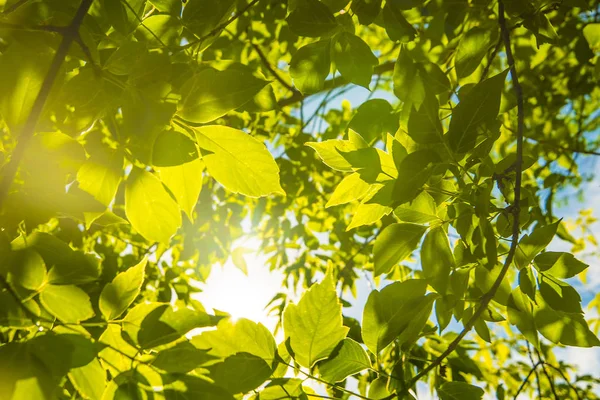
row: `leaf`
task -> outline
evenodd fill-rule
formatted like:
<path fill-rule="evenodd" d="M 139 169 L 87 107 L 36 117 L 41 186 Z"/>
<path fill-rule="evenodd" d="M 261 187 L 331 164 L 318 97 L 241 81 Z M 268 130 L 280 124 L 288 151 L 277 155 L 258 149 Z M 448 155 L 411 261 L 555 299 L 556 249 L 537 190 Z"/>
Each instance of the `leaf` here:
<path fill-rule="evenodd" d="M 10 130 L 16 134 L 21 128 L 30 112 L 34 102 L 42 86 L 51 59 L 52 53 L 48 47 L 37 44 L 33 47 L 27 42 L 23 44 L 17 43 L 5 50 L 0 58 L 0 100 L 0 114 Z"/>
<path fill-rule="evenodd" d="M 454 108 L 447 136 L 448 143 L 453 151 L 459 154 L 463 154 L 471 150 L 475 147 L 477 137 L 480 133 L 481 126 L 491 124 L 496 120 L 500 106 L 500 102 L 505 80 L 508 70 L 502 72 L 475 85 L 468 93 L 462 101 Z"/>
<path fill-rule="evenodd" d="M 17 302 L 13 296 L 5 291 L 0 293 L 0 325 L 7 328 L 24 329 L 30 328 L 35 326 L 34 322 L 31 319 L 31 315 L 40 315 L 40 309 L 35 301 L 31 300 Z"/>
<path fill-rule="evenodd" d="M 114 278 L 112 282 L 105 285 L 101 293 L 99 301 L 99 308 L 106 320 L 112 320 L 117 318 L 130 306 L 140 293 L 141 288 L 145 275 L 145 269 L 148 261 L 145 257 L 141 262 L 125 271 L 120 273 Z"/>
<path fill-rule="evenodd" d="M 491 45 L 495 43 L 498 39 L 499 33 L 497 27 L 484 26 L 478 26 L 469 30 L 462 35 L 456 50 L 455 61 L 456 72 L 459 79 L 471 75 L 481 63 Z"/>
<path fill-rule="evenodd" d="M 426 87 L 422 76 L 423 72 L 413 60 L 406 49 L 402 48 L 396 61 L 393 74 L 393 89 L 394 93 L 399 99 L 405 103 L 413 104 L 415 107 L 419 107 L 424 100 Z"/>
<path fill-rule="evenodd" d="M 539 340 L 537 332 L 537 328 L 534 320 L 533 309 L 533 303 L 525 293 L 518 287 L 512 291 L 512 292 L 508 298 L 507 307 L 508 320 L 511 325 L 515 325 L 518 329 L 526 338 L 530 342 L 537 348 L 539 348 Z"/>
<path fill-rule="evenodd" d="M 366 195 L 371 185 L 363 181 L 358 173 L 353 173 L 348 175 L 339 183 L 326 204 L 326 207 L 330 207 L 348 203 L 359 199 Z"/>
<path fill-rule="evenodd" d="M 430 230 L 425 237 L 421 250 L 421 263 L 424 277 L 430 281 L 430 284 L 438 293 L 445 294 L 447 290 L 449 282 L 449 276 L 451 271 L 454 267 L 454 258 L 450 246 L 447 235 L 441 226 Z"/>
<path fill-rule="evenodd" d="M 316 93 L 323 89 L 325 80 L 329 74 L 331 66 L 330 53 L 330 40 L 323 40 L 316 42 L 307 44 L 299 49 L 292 57 L 289 68 L 290 74 L 296 87 L 304 94 Z"/>
<path fill-rule="evenodd" d="M 222 185 L 230 191 L 252 197 L 260 197 L 272 194 L 286 195 L 279 183 L 279 168 L 264 144 L 242 131 L 224 126 L 217 125 L 201 126 L 196 131 L 198 144 L 202 152 L 202 158 L 210 175 Z"/>
<path fill-rule="evenodd" d="M 332 60 L 342 76 L 350 82 L 359 85 L 368 89 L 370 84 L 373 72 L 373 67 L 378 64 L 378 59 L 372 52 L 370 48 L 361 38 L 346 31 L 341 31 L 333 38 L 332 45 Z"/>
<path fill-rule="evenodd" d="M 182 15 L 182 21 L 186 27 L 199 37 L 205 37 L 220 24 L 227 20 L 230 16 L 235 4 L 235 0 L 194 0 L 185 5 Z"/>
<path fill-rule="evenodd" d="M 313 285 L 304 294 L 297 304 L 289 303 L 285 310 L 283 317 L 283 325 L 286 338 L 290 338 L 290 345 L 294 352 L 294 359 L 301 365 L 308 368 L 312 367 L 316 361 L 327 358 L 342 339 L 346 337 L 349 328 L 343 326 L 342 315 L 342 306 L 337 296 L 333 280 L 332 272 L 328 271 L 322 282 Z"/>
<path fill-rule="evenodd" d="M 361 203 L 354 212 L 354 216 L 345 231 L 349 231 L 354 228 L 375 223 L 385 216 L 391 213 L 393 209 L 392 205 L 393 201 L 393 190 L 394 188 L 393 181 L 389 181 L 387 184 L 381 185 L 371 185 L 369 191 Z"/>
<path fill-rule="evenodd" d="M 583 28 L 583 35 L 587 41 L 589 46 L 592 50 L 596 50 L 600 49 L 600 23 L 587 23 Z"/>
<path fill-rule="evenodd" d="M 194 328 L 198 328 L 215 325 L 212 317 L 204 312 L 183 308 L 175 310 L 168 304 L 160 303 L 140 303 L 128 311 L 127 315 L 123 319 L 123 327 L 125 332 L 134 343 L 145 349 L 153 348 L 176 340 Z"/>
<path fill-rule="evenodd" d="M 236 320 L 230 318 L 226 318 L 219 321 L 216 330 L 206 331 L 193 338 L 192 342 L 196 348 L 207 350 L 210 355 L 221 358 L 226 358 L 235 354 L 245 352 L 261 358 L 269 364 L 273 363 L 277 346 L 271 332 L 262 324 L 243 318 Z"/>
<path fill-rule="evenodd" d="M 158 168 L 160 179 L 167 188 L 171 191 L 180 207 L 185 212 L 189 219 L 193 221 L 193 211 L 198 201 L 202 189 L 203 173 L 205 166 L 204 162 L 198 158 L 193 161 L 172 167 L 164 167 Z"/>
<path fill-rule="evenodd" d="M 429 144 L 438 143 L 442 141 L 443 130 L 441 122 L 439 118 L 439 104 L 435 95 L 428 93 L 425 97 L 421 106 L 418 110 L 412 105 L 407 125 L 407 133 L 416 143 L 423 144 Z"/>
<path fill-rule="evenodd" d="M 361 135 L 367 142 L 371 143 L 383 137 L 382 134 L 387 133 L 393 134 L 398 130 L 399 124 L 399 118 L 388 101 L 381 99 L 372 99 L 361 104 L 349 124 L 348 127 Z"/>
<path fill-rule="evenodd" d="M 332 139 L 319 142 L 306 142 L 305 145 L 313 148 L 324 163 L 331 168 L 339 171 L 350 172 L 352 171 L 352 165 L 342 156 L 341 152 L 349 152 L 357 149 L 354 144 L 347 140 Z"/>
<path fill-rule="evenodd" d="M 132 358 L 135 358 L 139 350 L 123 338 L 123 331 L 120 325 L 114 324 L 109 324 L 101 335 L 99 340 L 106 345 L 98 354 L 103 365 L 110 371 L 113 376 L 130 369 Z"/>
<path fill-rule="evenodd" d="M 40 301 L 46 310 L 61 321 L 67 323 L 78 323 L 93 317 L 95 314 L 88 294 L 78 287 L 73 285 L 54 285 L 50 284 L 45 286 L 40 295 Z"/>
<path fill-rule="evenodd" d="M 419 225 L 406 223 L 396 223 L 388 226 L 380 233 L 375 241 L 373 250 L 374 258 L 374 275 L 378 276 L 382 274 L 387 273 L 398 263 L 402 261 L 409 256 L 415 250 L 427 228 Z"/>
<path fill-rule="evenodd" d="M 543 272 L 556 278 L 563 279 L 571 278 L 587 269 L 590 266 L 578 260 L 570 253 L 558 252 L 551 252 L 547 251 L 539 254 L 534 258 L 534 265 L 538 271 Z"/>
<path fill-rule="evenodd" d="M 108 18 L 116 31 L 123 35 L 129 35 L 139 24 L 144 10 L 145 0 L 128 0 L 129 8 L 121 0 L 104 0 L 104 8 Z"/>
<path fill-rule="evenodd" d="M 307 400 L 307 396 L 303 389 L 302 380 L 295 378 L 285 378 L 273 380 L 260 391 L 260 400 L 273 400 L 290 399 Z"/>
<path fill-rule="evenodd" d="M 417 32 L 413 26 L 408 22 L 402 13 L 402 6 L 403 0 L 387 0 L 383 10 L 383 18 L 386 31 L 391 40 L 403 43 L 411 42 L 415 39 Z"/>
<path fill-rule="evenodd" d="M 249 101 L 269 83 L 256 77 L 249 71 L 235 68 L 222 71 L 218 71 L 212 68 L 206 68 L 189 79 L 182 87 L 182 99 L 178 105 L 177 114 L 186 120 L 198 123 L 205 123 L 210 122 L 241 106 Z"/>
<path fill-rule="evenodd" d="M 371 363 L 368 355 L 359 343 L 349 338 L 344 338 L 338 352 L 333 356 L 319 364 L 318 368 L 322 379 L 328 382 L 334 383 L 342 381 L 348 377 L 371 367 Z"/>
<path fill-rule="evenodd" d="M 357 0 L 352 2 L 351 9 L 358 17 L 360 24 L 364 25 L 368 25 L 375 21 L 381 10 L 381 0 Z"/>
<path fill-rule="evenodd" d="M 177 130 L 163 130 L 156 138 L 153 146 L 152 161 L 152 165 L 159 167 L 165 167 L 178 166 L 196 160 L 198 156 L 196 145 L 187 135 Z"/>
<path fill-rule="evenodd" d="M 555 235 L 560 221 L 554 222 L 556 223 L 541 227 L 536 226 L 530 235 L 524 235 L 519 242 L 515 255 L 515 263 L 519 269 L 523 268 L 529 265 L 534 258 L 549 244 Z"/>
<path fill-rule="evenodd" d="M 353 170 L 359 173 L 361 179 L 368 183 L 385 183 L 397 177 L 398 173 L 392 157 L 381 149 L 369 147 L 370 148 L 362 148 L 347 152 L 341 152 L 341 154 L 350 164 Z"/>
<path fill-rule="evenodd" d="M 132 226 L 145 238 L 150 241 L 157 241 L 164 244 L 168 244 L 172 235 L 174 235 L 181 225 L 181 214 L 177 204 L 166 191 L 158 178 L 154 175 L 138 168 L 134 168 L 127 179 L 125 190 L 125 212 Z M 147 218 L 149 214 L 154 218 Z"/>
<path fill-rule="evenodd" d="M 301 36 L 314 37 L 326 36 L 334 31 L 338 25 L 333 15 L 326 5 L 318 0 L 302 0 L 290 14 L 287 19 L 290 30 L 294 33 Z"/>
<path fill-rule="evenodd" d="M 115 196 L 123 175 L 123 157 L 116 153 L 106 159 L 98 157 L 92 157 L 85 162 L 79 169 L 77 173 L 77 180 L 79 183 L 79 188 L 90 194 L 97 200 L 105 206 L 109 206 L 113 200 Z"/>
<path fill-rule="evenodd" d="M 43 259 L 37 251 L 31 248 L 18 251 L 12 253 L 9 262 L 7 279 L 10 283 L 32 291 L 37 291 L 45 284 L 47 279 L 46 274 L 46 266 Z"/>
<path fill-rule="evenodd" d="M 446 382 L 440 386 L 437 390 L 438 395 L 440 396 L 440 400 L 478 400 L 482 399 L 484 394 L 484 390 L 476 386 L 468 384 L 464 382 Z"/>
<path fill-rule="evenodd" d="M 583 314 L 583 311 L 581 307 L 581 298 L 577 291 L 570 285 L 566 283 L 553 278 L 544 274 L 540 274 L 539 281 L 539 293 L 546 303 L 554 310 L 570 313 L 578 313 Z"/>
<path fill-rule="evenodd" d="M 214 357 L 208 355 L 207 351 L 198 349 L 189 342 L 179 342 L 175 346 L 160 351 L 156 356 L 151 365 L 154 367 L 169 373 L 186 373 L 191 371 L 214 360 Z"/>
<path fill-rule="evenodd" d="M 234 265 L 239 269 L 246 275 L 248 274 L 246 261 L 243 255 L 249 251 L 247 248 L 239 247 L 235 249 L 234 249 L 231 254 L 231 258 Z"/>
<path fill-rule="evenodd" d="M 434 221 L 440 219 L 437 215 L 436 204 L 434 200 L 429 193 L 422 191 L 415 199 L 410 202 L 399 206 L 394 210 L 394 214 L 403 222 L 422 224 Z"/>
<path fill-rule="evenodd" d="M 70 370 L 68 375 L 71 382 L 83 398 L 92 400 L 101 399 L 103 393 L 107 385 L 106 372 L 100 363 L 100 361 L 95 356 L 90 362 L 85 365 Z"/>
<path fill-rule="evenodd" d="M 416 280 L 412 279 L 402 282 L 395 282 L 385 287 L 381 291 L 373 290 L 369 295 L 363 311 L 362 334 L 364 342 L 370 351 L 376 355 L 400 336 L 399 344 L 411 342 L 417 339 L 430 314 L 436 295 L 432 294 L 425 295 L 427 284 L 426 280 Z"/>
<path fill-rule="evenodd" d="M 232 394 L 245 393 L 257 388 L 267 380 L 270 376 L 272 371 L 268 364 L 261 358 L 254 355 L 243 352 L 228 357 L 222 362 L 210 367 L 210 376 L 218 386 L 222 387 Z"/>
<path fill-rule="evenodd" d="M 502 264 L 496 264 L 490 269 L 480 264 L 475 269 L 475 281 L 478 288 L 485 293 L 489 291 L 499 275 L 502 269 Z M 494 300 L 503 305 L 507 304 L 508 297 L 511 292 L 511 286 L 506 276 L 505 276 L 494 296 Z"/>

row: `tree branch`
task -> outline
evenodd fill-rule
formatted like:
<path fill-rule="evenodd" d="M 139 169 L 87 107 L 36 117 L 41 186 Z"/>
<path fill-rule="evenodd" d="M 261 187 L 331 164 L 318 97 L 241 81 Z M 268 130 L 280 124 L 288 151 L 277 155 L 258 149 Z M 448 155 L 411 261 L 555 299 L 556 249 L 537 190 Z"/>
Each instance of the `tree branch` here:
<path fill-rule="evenodd" d="M 519 82 L 511 47 L 509 29 L 507 28 L 504 11 L 504 6 L 501 0 L 498 7 L 499 13 L 498 20 L 510 70 L 513 87 L 517 100 L 518 119 L 517 140 L 517 152 L 514 167 L 516 174 L 514 192 L 514 202 L 511 208 L 513 216 L 513 227 L 510 247 L 502 268 L 497 278 L 488 292 L 483 295 L 481 299 L 480 305 L 474 312 L 472 316 L 465 324 L 464 328 L 449 345 L 446 350 L 431 363 L 411 379 L 405 390 L 401 393 L 397 393 L 386 398 L 388 400 L 394 397 L 398 397 L 407 392 L 409 388 L 413 387 L 420 379 L 440 365 L 444 359 L 450 355 L 458 346 L 462 340 L 473 327 L 475 323 L 485 310 L 495 295 L 508 271 L 513 261 L 519 240 L 520 232 L 519 216 L 520 212 L 520 200 L 522 180 L 523 141 L 524 121 L 524 101 L 522 88 Z"/>
<path fill-rule="evenodd" d="M 36 126 L 55 81 L 62 63 L 63 63 L 72 42 L 76 40 L 80 26 L 91 5 L 94 0 L 82 0 L 78 9 L 70 25 L 60 30 L 63 37 L 50 66 L 37 96 L 35 100 L 30 113 L 19 136 L 18 141 L 9 161 L 5 166 L 2 175 L 2 179 L 0 183 L 0 212 L 2 208 L 16 174 L 18 167 L 29 141 L 34 134 Z"/>
<path fill-rule="evenodd" d="M 531 368 L 528 374 L 519 387 L 513 398 L 516 400 L 518 396 L 528 383 L 529 379 L 534 372 L 535 372 L 537 368 L 541 363 L 542 362 L 536 362 Z"/>
<path fill-rule="evenodd" d="M 269 61 L 258 45 L 252 42 L 251 44 L 259 56 L 264 65 L 278 82 L 287 89 L 294 94 L 298 91 L 294 87 L 284 80 L 270 63 Z"/>

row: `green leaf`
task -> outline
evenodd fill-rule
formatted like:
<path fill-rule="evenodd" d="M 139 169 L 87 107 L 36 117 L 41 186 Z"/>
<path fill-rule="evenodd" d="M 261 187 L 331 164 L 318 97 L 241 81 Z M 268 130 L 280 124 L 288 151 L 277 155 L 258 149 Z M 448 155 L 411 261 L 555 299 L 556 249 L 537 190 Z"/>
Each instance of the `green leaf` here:
<path fill-rule="evenodd" d="M 338 25 L 333 15 L 327 6 L 318 0 L 303 0 L 298 3 L 296 8 L 291 12 L 287 19 L 290 30 L 294 33 L 301 36 L 314 37 L 326 36 L 336 30 Z"/>
<path fill-rule="evenodd" d="M 592 50 L 596 50 L 600 49 L 600 23 L 587 23 L 583 28 L 583 35 L 587 41 L 589 46 Z"/>
<path fill-rule="evenodd" d="M 77 179 L 79 183 L 79 188 L 90 194 L 101 203 L 106 206 L 110 205 L 115 196 L 123 175 L 123 158 L 120 154 L 114 153 L 111 157 L 103 158 L 90 157 L 79 169 L 77 173 Z"/>
<path fill-rule="evenodd" d="M 523 268 L 529 265 L 534 258 L 544 249 L 547 247 L 555 235 L 560 221 L 555 222 L 555 223 L 541 227 L 536 226 L 530 235 L 524 235 L 519 242 L 515 255 L 515 263 L 519 269 Z"/>
<path fill-rule="evenodd" d="M 88 294 L 78 287 L 73 285 L 53 285 L 49 284 L 44 287 L 40 295 L 40 301 L 46 310 L 51 314 L 63 322 L 68 323 L 78 323 L 93 317 L 95 314 Z"/>
<path fill-rule="evenodd" d="M 463 34 L 456 50 L 455 63 L 456 72 L 459 79 L 471 75 L 479 66 L 486 55 L 491 45 L 495 44 L 498 39 L 499 34 L 497 26 L 478 26 L 471 29 Z"/>
<path fill-rule="evenodd" d="M 581 298 L 577 291 L 570 285 L 557 279 L 551 277 L 544 274 L 540 274 L 539 281 L 539 293 L 546 303 L 554 310 L 570 313 L 583 313 L 581 306 Z"/>
<path fill-rule="evenodd" d="M 353 170 L 359 173 L 360 177 L 367 183 L 386 183 L 398 176 L 398 172 L 391 155 L 378 148 L 362 148 L 347 152 L 341 152 L 341 154 L 350 164 Z"/>
<path fill-rule="evenodd" d="M 339 349 L 333 356 L 319 364 L 318 369 L 322 379 L 328 382 L 334 383 L 342 381 L 348 377 L 371 367 L 371 363 L 368 355 L 359 343 L 349 338 L 344 338 Z"/>
<path fill-rule="evenodd" d="M 215 325 L 212 317 L 204 312 L 197 311 L 186 308 L 182 308 L 175 310 L 168 304 L 160 303 L 142 303 L 137 305 L 129 311 L 123 320 L 123 328 L 133 342 L 145 349 L 153 348 L 176 340 L 194 328 L 198 328 Z"/>
<path fill-rule="evenodd" d="M 148 0 L 149 2 L 161 12 L 162 12 L 177 16 L 181 15 L 182 2 L 179 0 Z"/>
<path fill-rule="evenodd" d="M 31 47 L 29 41 L 21 45 L 17 43 L 5 50 L 0 58 L 0 100 L 0 114 L 10 130 L 16 134 L 24 123 L 42 86 L 52 54 L 49 47 L 37 45 Z"/>
<path fill-rule="evenodd" d="M 393 74 L 393 89 L 394 93 L 399 99 L 405 103 L 412 104 L 418 108 L 424 100 L 426 94 L 425 90 L 426 86 L 422 76 L 423 70 L 419 68 L 418 63 L 415 63 L 407 50 L 402 48 L 396 61 Z"/>
<path fill-rule="evenodd" d="M 382 134 L 387 133 L 393 134 L 398 130 L 399 124 L 399 118 L 388 101 L 381 99 L 371 99 L 360 105 L 356 113 L 353 117 L 348 126 L 351 129 L 359 133 L 367 142 L 372 143 L 377 140 L 383 138 Z"/>
<path fill-rule="evenodd" d="M 331 139 L 320 142 L 306 142 L 305 145 L 313 148 L 324 163 L 331 168 L 337 170 L 345 172 L 352 172 L 352 166 L 349 161 L 346 160 L 341 153 L 357 150 L 356 146 L 348 140 Z"/>
<path fill-rule="evenodd" d="M 289 303 L 285 310 L 283 317 L 283 325 L 286 338 L 290 338 L 290 343 L 295 355 L 294 359 L 301 365 L 308 368 L 312 367 L 316 361 L 327 358 L 342 339 L 346 337 L 349 328 L 343 326 L 342 315 L 342 306 L 337 296 L 331 271 L 329 270 L 321 283 L 314 284 L 302 297 L 297 304 Z"/>
<path fill-rule="evenodd" d="M 226 358 L 235 354 L 245 352 L 261 358 L 271 365 L 274 359 L 277 346 L 273 337 L 269 330 L 263 325 L 244 318 L 237 320 L 226 318 L 218 322 L 217 330 L 205 331 L 193 338 L 192 342 L 196 348 L 207 350 L 210 355 L 221 358 Z"/>
<path fill-rule="evenodd" d="M 180 210 L 176 202 L 172 199 L 156 176 L 144 170 L 138 168 L 134 168 L 127 179 L 125 190 L 125 210 L 127 217 L 134 228 L 145 238 L 150 241 L 157 241 L 164 244 L 168 244 L 172 235 L 176 233 L 182 222 Z M 154 218 L 147 218 L 149 214 Z"/>
<path fill-rule="evenodd" d="M 292 57 L 289 68 L 290 74 L 296 87 L 304 94 L 316 93 L 323 89 L 325 80 L 329 74 L 331 66 L 330 53 L 330 40 L 317 41 L 319 42 L 310 43 L 300 48 Z"/>
<path fill-rule="evenodd" d="M 380 233 L 375 241 L 373 252 L 374 254 L 374 275 L 378 276 L 382 274 L 387 273 L 397 264 L 409 256 L 417 247 L 421 239 L 427 228 L 419 225 L 407 223 L 397 223 L 388 226 Z"/>
<path fill-rule="evenodd" d="M 131 366 L 132 358 L 135 358 L 138 353 L 138 349 L 124 339 L 122 334 L 124 331 L 118 324 L 109 324 L 99 338 L 100 341 L 107 346 L 102 349 L 98 354 L 104 367 L 114 376 L 121 372 L 129 370 Z"/>
<path fill-rule="evenodd" d="M 5 291 L 6 292 L 0 292 L 0 325 L 7 328 L 24 329 L 36 326 L 31 319 L 31 315 L 40 315 L 40 309 L 35 301 L 31 300 L 17 302 L 11 294 Z M 30 312 L 26 312 L 27 308 Z"/>
<path fill-rule="evenodd" d="M 223 71 L 218 71 L 212 68 L 206 68 L 189 79 L 182 87 L 182 99 L 178 105 L 178 115 L 187 120 L 198 123 L 205 123 L 210 122 L 241 106 L 249 101 L 269 83 L 254 76 L 250 71 L 234 68 Z"/>
<path fill-rule="evenodd" d="M 502 269 L 502 264 L 496 264 L 490 269 L 480 264 L 475 269 L 475 281 L 478 288 L 485 293 L 489 291 L 499 275 Z M 511 286 L 506 276 L 505 276 L 494 296 L 494 300 L 503 305 L 507 305 L 508 298 L 511 292 Z"/>
<path fill-rule="evenodd" d="M 188 2 L 185 6 L 182 15 L 182 21 L 186 27 L 199 37 L 205 37 L 220 24 L 227 20 L 230 16 L 235 4 L 235 0 L 197 0 Z"/>
<path fill-rule="evenodd" d="M 372 52 L 370 48 L 361 38 L 346 31 L 341 31 L 333 38 L 332 47 L 332 59 L 337 69 L 345 79 L 352 83 L 359 85 L 368 89 L 370 84 L 373 72 L 373 67 L 378 64 L 378 59 Z"/>
<path fill-rule="evenodd" d="M 198 349 L 189 342 L 179 342 L 175 346 L 160 351 L 152 362 L 152 366 L 168 373 L 186 373 L 191 371 L 214 360 L 214 357 L 208 355 L 207 351 Z"/>
<path fill-rule="evenodd" d="M 257 388 L 269 378 L 272 372 L 270 366 L 261 358 L 248 353 L 243 352 L 227 357 L 224 361 L 209 368 L 210 372 L 210 376 L 218 386 L 222 387 L 232 394 L 245 393 Z"/>
<path fill-rule="evenodd" d="M 103 5 L 108 18 L 116 31 L 123 35 L 129 35 L 139 24 L 144 11 L 145 0 L 127 0 L 128 8 L 125 3 L 120 0 L 104 0 Z"/>
<path fill-rule="evenodd" d="M 394 202 L 393 197 L 394 182 L 389 180 L 387 184 L 381 185 L 377 184 L 371 185 L 369 191 L 355 211 L 351 222 L 345 231 L 349 231 L 354 228 L 375 223 L 385 216 L 391 213 L 393 209 L 392 204 Z"/>
<path fill-rule="evenodd" d="M 526 294 L 518 287 L 512 291 L 512 292 L 508 298 L 507 307 L 508 320 L 511 325 L 515 325 L 518 329 L 527 339 L 531 343 L 537 348 L 539 348 L 539 340 L 537 332 L 537 328 L 534 319 L 533 308 L 534 304 Z"/>
<path fill-rule="evenodd" d="M 439 293 L 444 294 L 447 290 L 449 282 L 449 275 L 454 266 L 454 259 L 446 233 L 442 227 L 437 227 L 429 231 L 425 237 L 421 250 L 421 263 L 424 277 L 430 281 L 430 285 Z"/>
<path fill-rule="evenodd" d="M 447 136 L 448 142 L 453 151 L 459 154 L 463 154 L 471 150 L 475 147 L 478 135 L 485 132 L 481 130 L 483 125 L 489 125 L 496 121 L 500 106 L 500 102 L 505 80 L 508 70 L 483 81 L 477 84 L 470 90 L 462 101 L 454 108 Z"/>
<path fill-rule="evenodd" d="M 250 250 L 246 248 L 240 247 L 238 247 L 233 250 L 231 254 L 231 258 L 234 265 L 246 275 L 248 275 L 247 265 L 246 261 L 244 257 L 244 254 L 252 250 Z"/>
<path fill-rule="evenodd" d="M 178 166 L 195 160 L 199 157 L 195 143 L 185 134 L 177 130 L 165 130 L 158 134 L 153 145 L 152 164 L 158 167 L 165 167 Z"/>
<path fill-rule="evenodd" d="M 396 339 L 402 344 L 411 342 L 417 339 L 430 314 L 436 295 L 432 294 L 425 295 L 427 284 L 425 280 L 411 280 L 401 282 L 395 282 L 385 287 L 381 291 L 373 290 L 370 294 L 363 312 L 362 335 L 364 342 L 370 351 L 376 355 Z"/>
<path fill-rule="evenodd" d="M 352 2 L 351 9 L 358 17 L 360 24 L 368 25 L 375 21 L 381 10 L 381 6 L 382 0 L 357 0 Z"/>
<path fill-rule="evenodd" d="M 202 189 L 203 173 L 205 166 L 204 161 L 197 159 L 190 162 L 180 165 L 172 167 L 162 167 L 158 169 L 160 179 L 167 188 L 171 191 L 180 207 L 185 212 L 189 219 L 193 221 L 193 211 L 198 201 Z"/>
<path fill-rule="evenodd" d="M 535 325 L 541 334 L 547 339 L 554 343 L 568 346 L 583 347 L 591 347 L 600 346 L 600 341 L 594 333 L 589 328 L 582 314 L 576 313 L 570 313 L 554 310 L 539 295 L 536 299 L 538 307 L 535 311 L 534 316 Z"/>
<path fill-rule="evenodd" d="M 40 289 L 47 281 L 46 272 L 46 267 L 43 259 L 37 251 L 31 248 L 27 248 L 19 251 L 13 252 L 9 260 L 9 264 L 7 280 L 12 284 L 29 290 L 36 291 Z"/>
<path fill-rule="evenodd" d="M 100 363 L 98 358 L 94 357 L 90 362 L 85 365 L 71 369 L 68 374 L 70 381 L 84 399 L 97 400 L 101 399 L 103 393 L 107 385 L 106 372 Z"/>
<path fill-rule="evenodd" d="M 415 199 L 410 202 L 399 206 L 394 210 L 394 214 L 402 221 L 411 223 L 422 224 L 438 220 L 436 203 L 429 193 L 422 191 Z"/>
<path fill-rule="evenodd" d="M 198 144 L 202 152 L 202 158 L 210 175 L 222 185 L 230 191 L 252 197 L 260 197 L 272 194 L 285 194 L 279 183 L 279 168 L 264 144 L 242 131 L 224 126 L 216 125 L 199 127 L 196 131 Z"/>
<path fill-rule="evenodd" d="M 481 400 L 484 394 L 484 390 L 476 386 L 468 384 L 464 382 L 446 382 L 440 386 L 437 390 L 438 395 L 440 396 L 440 400 Z"/>
<path fill-rule="evenodd" d="M 288 399 L 309 400 L 303 389 L 302 385 L 303 381 L 296 378 L 284 378 L 273 380 L 260 392 L 260 400 L 275 400 Z"/>
<path fill-rule="evenodd" d="M 418 110 L 412 105 L 407 125 L 407 133 L 416 143 L 423 144 L 429 144 L 438 143 L 442 141 L 443 130 L 441 122 L 439 118 L 439 104 L 435 95 L 429 93 L 425 95 L 423 102 Z"/>
<path fill-rule="evenodd" d="M 145 275 L 145 269 L 147 264 L 147 260 L 145 257 L 141 262 L 125 271 L 120 273 L 114 278 L 112 282 L 105 285 L 101 293 L 99 301 L 99 308 L 106 320 L 112 320 L 118 318 L 133 302 L 139 294 Z"/>
<path fill-rule="evenodd" d="M 403 43 L 410 42 L 414 40 L 417 34 L 417 32 L 413 26 L 408 22 L 402 13 L 402 6 L 403 0 L 387 0 L 382 12 L 385 28 L 388 35 L 391 40 Z"/>
<path fill-rule="evenodd" d="M 326 204 L 326 207 L 330 207 L 348 203 L 360 199 L 366 195 L 371 185 L 363 181 L 358 173 L 353 173 L 348 175 L 339 183 Z"/>
<path fill-rule="evenodd" d="M 571 278 L 587 269 L 590 266 L 578 260 L 570 253 L 558 252 L 548 252 L 539 253 L 534 259 L 534 265 L 538 271 L 543 272 L 556 278 L 563 279 Z"/>

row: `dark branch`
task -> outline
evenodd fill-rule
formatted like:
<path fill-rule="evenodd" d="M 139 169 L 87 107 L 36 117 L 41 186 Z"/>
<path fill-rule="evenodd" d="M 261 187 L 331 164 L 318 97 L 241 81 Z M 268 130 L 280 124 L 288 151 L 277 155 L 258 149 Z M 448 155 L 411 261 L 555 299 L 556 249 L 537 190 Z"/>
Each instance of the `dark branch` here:
<path fill-rule="evenodd" d="M 0 210 L 1 210 L 17 172 L 19 164 L 23 156 L 28 143 L 34 134 L 37 123 L 43 111 L 45 105 L 58 74 L 60 68 L 67 54 L 72 42 L 76 40 L 80 26 L 91 5 L 94 0 L 82 0 L 80 5 L 70 25 L 61 30 L 62 40 L 53 59 L 48 71 L 19 137 L 18 141 L 9 161 L 4 167 L 0 184 Z"/>
<path fill-rule="evenodd" d="M 259 56 L 264 65 L 278 82 L 294 94 L 298 91 L 294 87 L 284 80 L 270 63 L 258 45 L 254 43 L 251 44 Z"/>

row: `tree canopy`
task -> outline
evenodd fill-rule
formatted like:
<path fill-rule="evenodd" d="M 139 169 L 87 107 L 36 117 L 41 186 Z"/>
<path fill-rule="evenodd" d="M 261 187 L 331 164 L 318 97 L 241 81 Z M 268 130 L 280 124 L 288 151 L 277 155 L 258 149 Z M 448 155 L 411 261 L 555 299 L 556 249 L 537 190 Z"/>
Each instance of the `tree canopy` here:
<path fill-rule="evenodd" d="M 600 376 L 585 375 L 556 357 L 557 347 L 599 347 L 598 320 L 586 319 L 583 305 L 599 311 L 600 296 L 582 301 L 581 289 L 588 266 L 583 251 L 597 245 L 589 228 L 594 216 L 584 209 L 576 222 L 564 220 L 561 206 L 596 176 L 581 165 L 586 156 L 599 156 L 600 7 L 591 0 L 0 0 L 0 399 L 36 399 L 312 399 L 316 398 L 415 399 L 417 387 L 426 387 L 442 400 L 496 398 L 597 399 Z M 236 244 L 248 236 L 256 239 L 269 269 L 282 271 L 286 279 L 268 307 L 279 323 L 272 330 L 256 322 L 206 308 L 197 300 L 198 283 L 229 258 L 244 271 L 246 249 Z M 347 315 L 361 281 L 373 285 L 359 316 Z M 360 105 L 338 100 L 357 87 L 367 95 Z"/>

